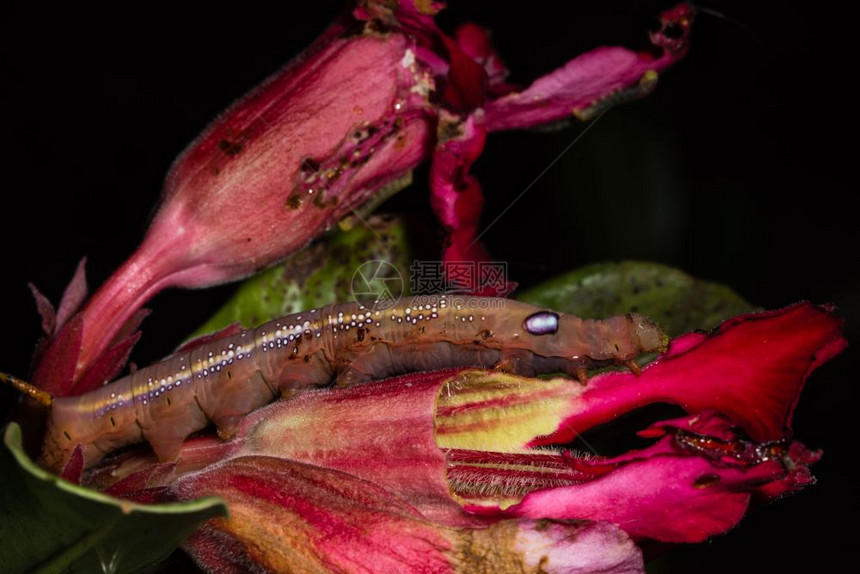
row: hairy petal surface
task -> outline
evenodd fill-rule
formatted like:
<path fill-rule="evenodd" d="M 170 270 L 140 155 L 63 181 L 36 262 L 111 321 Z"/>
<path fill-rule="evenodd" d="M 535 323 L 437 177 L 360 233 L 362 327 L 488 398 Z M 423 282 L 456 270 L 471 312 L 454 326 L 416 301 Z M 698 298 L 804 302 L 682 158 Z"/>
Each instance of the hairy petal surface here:
<path fill-rule="evenodd" d="M 178 499 L 198 497 L 202 491 L 225 498 L 230 503 L 230 518 L 210 521 L 184 544 L 198 563 L 219 572 L 295 571 L 300 572 L 592 572 L 596 571 L 616 573 L 643 572 L 641 553 L 622 531 L 608 524 L 564 523 L 548 521 L 506 520 L 478 529 L 442 527 L 425 519 L 396 494 L 345 473 L 266 456 L 242 456 L 187 477 L 172 487 Z"/>

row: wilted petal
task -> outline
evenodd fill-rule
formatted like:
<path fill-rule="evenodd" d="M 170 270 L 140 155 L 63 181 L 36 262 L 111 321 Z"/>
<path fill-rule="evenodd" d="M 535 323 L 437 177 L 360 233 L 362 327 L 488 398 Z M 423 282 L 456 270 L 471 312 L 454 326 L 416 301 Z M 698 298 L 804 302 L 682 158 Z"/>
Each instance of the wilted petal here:
<path fill-rule="evenodd" d="M 525 128 L 569 119 L 572 115 L 584 120 L 590 119 L 603 110 L 623 101 L 645 96 L 655 87 L 658 75 L 685 55 L 692 23 L 692 8 L 685 3 L 660 14 L 661 30 L 651 35 L 651 40 L 657 53 L 637 52 L 621 47 L 603 47 L 577 57 L 558 70 L 537 80 L 526 90 L 489 101 L 484 108 L 484 121 L 488 131 Z"/>
<path fill-rule="evenodd" d="M 602 573 L 611 574 L 631 574 L 645 571 L 640 551 L 620 528 L 607 522 L 594 523 L 582 522 L 570 522 L 566 523 L 544 520 L 515 522 L 508 520 L 493 526 L 489 532 L 516 525 L 519 531 L 516 546 L 526 558 L 527 571 L 574 574 Z M 482 563 L 477 565 L 477 569 L 484 567 Z"/>
<path fill-rule="evenodd" d="M 456 43 L 460 50 L 483 67 L 487 75 L 489 95 L 494 98 L 514 90 L 515 87 L 504 82 L 510 72 L 492 44 L 490 38 L 490 34 L 485 28 L 474 23 L 466 23 L 459 26 L 455 32 Z"/>
<path fill-rule="evenodd" d="M 445 136 L 434 153 L 430 172 L 431 204 L 439 220 L 448 232 L 448 241 L 444 249 L 443 262 L 478 262 L 487 261 L 491 258 L 477 238 L 483 204 L 483 196 L 480 183 L 469 171 L 482 152 L 485 141 L 485 129 L 472 117 L 461 123 L 457 118 L 448 114 L 442 114 L 440 130 Z M 513 289 L 513 284 L 504 289 L 482 289 L 480 285 L 462 285 L 459 287 L 475 294 L 491 296 L 504 296 Z"/>

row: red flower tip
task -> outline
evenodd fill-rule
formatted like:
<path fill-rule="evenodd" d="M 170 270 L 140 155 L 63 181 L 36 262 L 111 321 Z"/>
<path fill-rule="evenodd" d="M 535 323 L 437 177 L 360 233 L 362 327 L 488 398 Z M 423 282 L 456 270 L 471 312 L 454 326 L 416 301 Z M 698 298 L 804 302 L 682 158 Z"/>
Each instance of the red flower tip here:
<path fill-rule="evenodd" d="M 655 45 L 675 53 L 685 53 L 689 47 L 689 39 L 694 18 L 694 9 L 692 5 L 686 3 L 682 3 L 661 13 L 659 17 L 660 28 L 656 31 L 650 33 L 651 42 Z"/>

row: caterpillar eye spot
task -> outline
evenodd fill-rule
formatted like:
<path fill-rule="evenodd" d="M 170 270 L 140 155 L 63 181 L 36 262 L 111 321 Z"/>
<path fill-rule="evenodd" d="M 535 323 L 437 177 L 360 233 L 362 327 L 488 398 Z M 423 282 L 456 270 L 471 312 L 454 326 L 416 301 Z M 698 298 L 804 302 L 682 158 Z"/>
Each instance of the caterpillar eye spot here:
<path fill-rule="evenodd" d="M 109 419 L 113 427 L 116 427 L 116 423 L 114 417 L 112 416 L 110 416 Z"/>
<path fill-rule="evenodd" d="M 614 347 L 617 353 L 620 349 L 620 348 L 618 344 L 616 343 L 615 342 Z"/>
<path fill-rule="evenodd" d="M 70 435 L 67 431 L 63 431 L 63 435 L 70 441 L 72 440 Z"/>
<path fill-rule="evenodd" d="M 524 321 L 523 327 L 529 334 L 539 336 L 543 335 L 554 334 L 558 331 L 559 325 L 559 315 L 549 311 L 541 311 L 528 316 Z"/>
<path fill-rule="evenodd" d="M 167 405 L 169 406 L 171 405 L 171 401 L 169 397 L 165 397 L 166 399 Z"/>

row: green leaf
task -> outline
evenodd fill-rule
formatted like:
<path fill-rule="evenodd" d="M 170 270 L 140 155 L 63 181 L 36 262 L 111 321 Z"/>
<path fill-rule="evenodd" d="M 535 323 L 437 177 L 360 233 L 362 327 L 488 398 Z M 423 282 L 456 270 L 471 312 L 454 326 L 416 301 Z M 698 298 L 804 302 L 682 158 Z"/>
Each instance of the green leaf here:
<path fill-rule="evenodd" d="M 192 338 L 214 332 L 236 322 L 247 329 L 280 316 L 319 307 L 326 304 L 360 298 L 362 269 L 367 277 L 380 270 L 393 280 L 385 284 L 397 291 L 391 295 L 399 296 L 409 291 L 408 275 L 413 253 L 407 242 L 407 228 L 398 217 L 381 215 L 361 220 L 362 224 L 347 231 L 338 231 L 324 242 L 315 243 L 280 264 L 245 281 L 230 300 L 193 334 Z M 370 287 L 382 287 L 382 282 L 377 282 Z"/>
<path fill-rule="evenodd" d="M 698 329 L 715 328 L 722 320 L 732 316 L 753 311 L 754 307 L 726 286 L 696 279 L 676 269 L 655 263 L 631 261 L 594 264 L 549 280 L 518 295 L 520 300 L 589 318 L 600 318 L 628 312 L 636 312 L 655 320 L 671 337 Z"/>
<path fill-rule="evenodd" d="M 0 451 L 0 572 L 11 574 L 20 572 L 55 573 L 143 572 L 165 558 L 206 519 L 227 515 L 227 507 L 220 499 L 209 497 L 186 503 L 142 505 L 114 498 L 71 483 L 47 472 L 31 461 L 23 451 L 21 429 L 16 423 L 11 423 L 4 432 L 4 446 Z"/>

